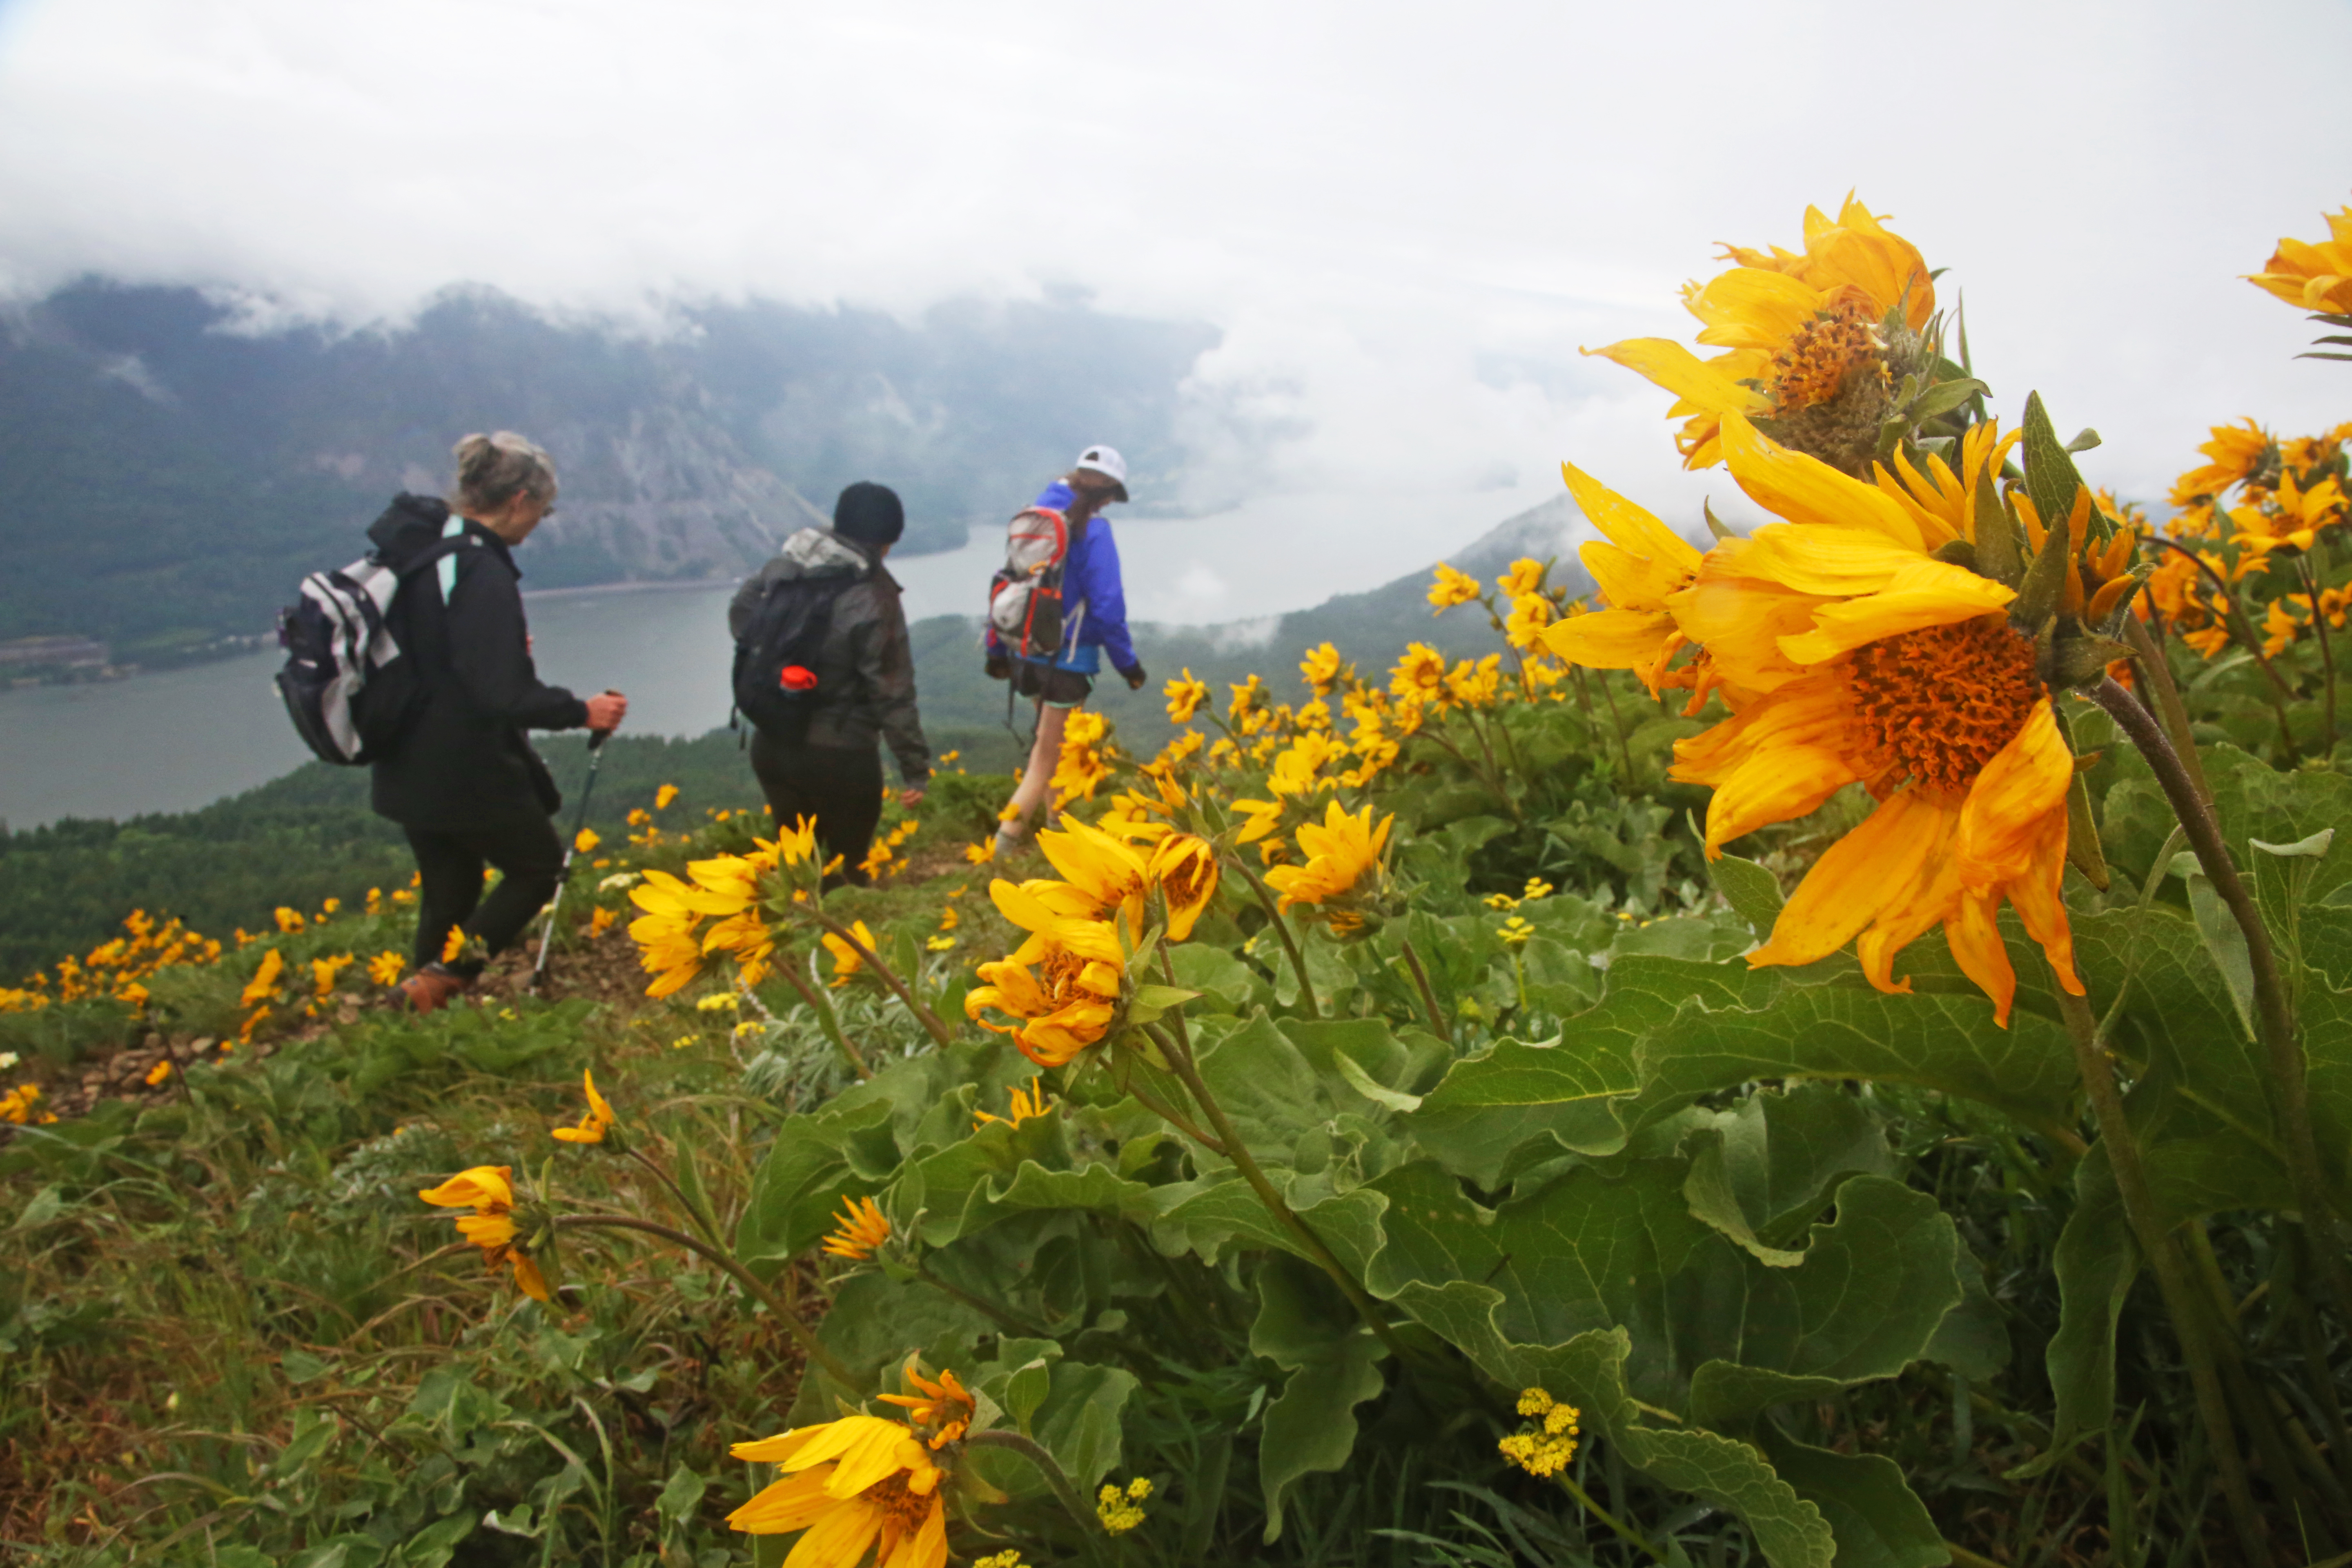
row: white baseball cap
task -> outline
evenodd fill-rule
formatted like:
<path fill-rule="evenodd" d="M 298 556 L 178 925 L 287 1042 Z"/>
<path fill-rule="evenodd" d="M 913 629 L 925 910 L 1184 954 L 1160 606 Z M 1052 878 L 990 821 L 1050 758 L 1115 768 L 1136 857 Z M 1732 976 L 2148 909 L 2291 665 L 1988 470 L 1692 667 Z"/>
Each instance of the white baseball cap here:
<path fill-rule="evenodd" d="M 1074 465 L 1076 468 L 1095 471 L 1111 479 L 1117 486 L 1116 499 L 1123 502 L 1129 500 L 1125 483 L 1127 469 L 1125 460 L 1116 449 L 1108 446 L 1097 445 L 1087 447 Z"/>

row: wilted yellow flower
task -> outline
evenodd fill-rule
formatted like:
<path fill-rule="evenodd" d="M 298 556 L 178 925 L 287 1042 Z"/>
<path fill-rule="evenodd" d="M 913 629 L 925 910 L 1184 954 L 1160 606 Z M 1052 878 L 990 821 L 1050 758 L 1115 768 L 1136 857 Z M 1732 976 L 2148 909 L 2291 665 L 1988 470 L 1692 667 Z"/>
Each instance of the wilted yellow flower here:
<path fill-rule="evenodd" d="M 2282 237 L 2264 270 L 2247 279 L 2273 296 L 2306 310 L 2325 314 L 2352 314 L 2352 205 L 2326 216 L 2331 237 L 2315 244 Z"/>
<path fill-rule="evenodd" d="M 268 999 L 275 994 L 284 969 L 284 957 L 278 949 L 272 948 L 266 951 L 258 967 L 241 994 L 240 1005 L 245 1007 L 251 1007 Z"/>
<path fill-rule="evenodd" d="M 574 1143 L 595 1143 L 603 1142 L 609 1128 L 614 1124 L 616 1118 L 609 1103 L 599 1092 L 593 1083 L 592 1070 L 583 1070 L 583 1084 L 588 1105 L 580 1123 L 572 1127 L 558 1127 L 551 1130 L 551 1136 L 559 1141 Z"/>
<path fill-rule="evenodd" d="M 728 1516 L 730 1528 L 750 1534 L 780 1534 L 806 1531 L 788 1559 L 792 1568 L 857 1568 L 872 1547 L 876 1563 L 888 1568 L 945 1568 L 947 1557 L 945 1512 L 940 1486 L 948 1472 L 934 1463 L 931 1451 L 913 1429 L 899 1422 L 857 1414 L 730 1448 L 737 1459 L 777 1464 L 786 1474 Z"/>
<path fill-rule="evenodd" d="M 1208 842 L 1192 834 L 1170 833 L 1155 846 L 1146 874 L 1160 889 L 1168 917 L 1167 939 L 1175 942 L 1186 941 L 1216 892 L 1221 874 L 1215 851 Z"/>
<path fill-rule="evenodd" d="M 518 1285 L 528 1295 L 544 1303 L 552 1300 L 544 1278 L 531 1259 L 514 1247 L 517 1228 L 510 1215 L 514 1202 L 510 1167 L 478 1166 L 465 1171 L 433 1188 L 421 1190 L 417 1195 L 426 1203 L 444 1207 L 473 1207 L 474 1215 L 458 1217 L 456 1222 L 462 1237 L 482 1250 L 488 1268 L 494 1274 L 501 1263 L 510 1264 Z"/>
<path fill-rule="evenodd" d="M 990 1123 L 1001 1123 L 1017 1127 L 1028 1120 L 1043 1117 L 1050 1108 L 1050 1100 L 1042 1092 L 1041 1079 L 1034 1077 L 1027 1091 L 1015 1089 L 1010 1092 L 1010 1118 L 1001 1118 L 985 1111 L 974 1111 L 974 1130 Z"/>
<path fill-rule="evenodd" d="M 908 1410 L 908 1422 L 919 1432 L 929 1433 L 925 1446 L 935 1452 L 963 1437 L 977 1409 L 977 1402 L 951 1370 L 942 1369 L 937 1380 L 927 1379 L 919 1373 L 918 1357 L 910 1355 L 901 1371 L 902 1384 L 915 1391 L 910 1394 L 877 1395 L 878 1400 Z"/>
<path fill-rule="evenodd" d="M 1179 678 L 1167 681 L 1163 690 L 1170 722 L 1179 725 L 1191 724 L 1201 704 L 1209 698 L 1209 689 L 1206 684 L 1193 678 L 1187 667 Z"/>
<path fill-rule="evenodd" d="M 1036 892 L 1000 879 L 992 884 L 991 897 L 1006 918 L 1031 934 L 1009 959 L 979 966 L 980 985 L 966 994 L 966 1015 L 983 1027 L 1012 1036 L 1018 1049 L 1043 1067 L 1060 1066 L 1103 1037 L 1116 1015 L 1126 957 L 1110 925 L 1061 912 Z M 991 1022 L 991 1013 L 1012 1019 L 1006 1025 Z"/>
<path fill-rule="evenodd" d="M 1441 614 L 1451 607 L 1477 600 L 1483 596 L 1484 589 L 1478 580 L 1456 570 L 1447 563 L 1440 563 L 1434 569 L 1433 583 L 1426 595 L 1434 614 Z"/>
<path fill-rule="evenodd" d="M 1328 641 L 1307 651 L 1299 666 L 1302 678 L 1318 697 L 1327 694 L 1341 676 L 1342 663 L 1339 651 L 1331 642 Z"/>
<path fill-rule="evenodd" d="M 845 1210 L 838 1215 L 836 1228 L 824 1239 L 822 1248 L 827 1255 L 856 1260 L 869 1259 L 892 1236 L 891 1224 L 870 1197 L 853 1199 L 844 1194 Z"/>
<path fill-rule="evenodd" d="M 1720 426 L 1724 415 L 1767 416 L 1823 428 L 1805 432 L 1847 472 L 1863 473 L 1876 440 L 1878 417 L 1895 395 L 1884 327 L 1891 316 L 1912 334 L 1923 331 L 1935 312 L 1935 289 L 1921 254 L 1849 195 L 1834 223 L 1812 206 L 1804 216 L 1805 250 L 1800 255 L 1774 247 L 1768 253 L 1725 245 L 1725 258 L 1738 263 L 1705 284 L 1686 285 L 1683 303 L 1703 324 L 1696 342 L 1727 351 L 1704 362 L 1667 339 L 1629 339 L 1591 352 L 1633 370 L 1677 396 L 1668 416 L 1685 420 L 1675 440 L 1688 468 L 1700 468 L 1721 459 Z"/>
<path fill-rule="evenodd" d="M 664 784 L 657 787 L 654 808 L 656 812 L 666 810 L 677 797 L 679 793 L 678 787 L 671 784 Z"/>

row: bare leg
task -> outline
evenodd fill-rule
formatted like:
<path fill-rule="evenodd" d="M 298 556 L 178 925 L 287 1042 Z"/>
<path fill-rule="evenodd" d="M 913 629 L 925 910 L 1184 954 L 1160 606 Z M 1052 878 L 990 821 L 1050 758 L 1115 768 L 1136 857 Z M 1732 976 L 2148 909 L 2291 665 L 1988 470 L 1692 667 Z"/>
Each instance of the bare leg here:
<path fill-rule="evenodd" d="M 1039 703 L 1035 738 L 1031 753 L 1010 805 L 1016 816 L 1000 826 L 1000 837 L 1019 843 L 1027 840 L 1030 822 L 1045 801 L 1053 774 L 1058 764 L 1063 732 L 1068 709 Z"/>

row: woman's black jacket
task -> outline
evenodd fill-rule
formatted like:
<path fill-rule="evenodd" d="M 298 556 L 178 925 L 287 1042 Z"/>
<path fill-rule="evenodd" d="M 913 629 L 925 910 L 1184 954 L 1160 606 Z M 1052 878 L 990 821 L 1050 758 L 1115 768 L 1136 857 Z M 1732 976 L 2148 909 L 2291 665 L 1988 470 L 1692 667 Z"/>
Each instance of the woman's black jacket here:
<path fill-rule="evenodd" d="M 424 689 L 416 709 L 394 746 L 373 764 L 373 807 L 379 814 L 411 828 L 463 833 L 546 818 L 562 800 L 545 765 L 527 742 L 524 731 L 579 728 L 587 724 L 587 706 L 568 690 L 540 682 L 530 654 L 517 569 L 506 544 L 473 520 L 464 521 L 467 547 L 409 577 L 394 600 L 389 621 Z M 396 566 L 441 538 L 451 510 L 438 499 L 403 493 L 373 525 L 368 533 L 383 559 Z M 452 564 L 455 579 L 445 596 L 442 580 Z"/>

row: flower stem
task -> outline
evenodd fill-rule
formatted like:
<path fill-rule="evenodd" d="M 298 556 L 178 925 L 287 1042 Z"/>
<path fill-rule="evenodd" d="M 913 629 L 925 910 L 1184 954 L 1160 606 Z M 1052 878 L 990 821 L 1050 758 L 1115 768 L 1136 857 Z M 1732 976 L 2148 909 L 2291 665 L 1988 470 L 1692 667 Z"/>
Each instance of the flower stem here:
<path fill-rule="evenodd" d="M 2323 757 L 2332 756 L 2336 744 L 2336 677 L 2326 618 L 2322 605 L 2319 584 L 2312 567 L 2310 555 L 2306 552 L 2298 558 L 2298 563 L 2305 584 L 2314 627 L 2320 647 L 2325 679 L 2324 692 L 2324 713 L 2321 752 Z"/>
<path fill-rule="evenodd" d="M 968 1434 L 963 1442 L 969 1447 L 1000 1447 L 1024 1457 L 1036 1468 L 1079 1530 L 1082 1539 L 1090 1542 L 1101 1526 L 1092 1512 L 1085 1507 L 1074 1483 L 1047 1449 L 1026 1436 L 1003 1427 Z"/>
<path fill-rule="evenodd" d="M 2251 1565 L 2270 1562 L 2261 1515 L 2256 1512 L 2202 1308 L 2184 1273 L 2181 1258 L 2161 1224 L 2115 1079 L 2112 1061 L 2101 1042 L 2087 1001 L 2053 983 L 2061 1015 L 2074 1049 L 2077 1069 L 2092 1105 L 2128 1223 L 2157 1280 L 2191 1377 L 2196 1402 L 2245 1562 Z"/>
<path fill-rule="evenodd" d="M 1654 1561 L 1663 1563 L 1669 1560 L 1650 1542 L 1600 1505 L 1572 1477 L 1563 1471 L 1556 1479 L 1577 1502 L 1615 1533 Z"/>
<path fill-rule="evenodd" d="M 2125 631 L 2147 680 L 2157 698 L 2157 707 L 2168 731 L 2176 751 L 2200 797 L 2210 805 L 2211 793 L 2204 776 L 2188 714 L 2170 669 L 2165 649 L 2149 626 L 2134 615 L 2126 616 Z"/>
<path fill-rule="evenodd" d="M 625 1156 L 654 1177 L 708 1241 L 714 1246 L 724 1246 L 723 1242 L 717 1233 L 714 1223 L 701 1213 L 670 1175 L 636 1150 L 632 1148 L 625 1151 Z"/>
<path fill-rule="evenodd" d="M 1607 675 L 1604 671 L 1596 678 L 1610 712 L 1624 773 L 1624 788 L 1630 791 L 1635 786 L 1634 771 L 1622 718 Z"/>
<path fill-rule="evenodd" d="M 2317 1154 L 2308 1098 L 2307 1064 L 2298 1040 L 2291 1000 L 2266 928 L 2252 898 L 2231 858 L 2210 806 L 2198 794 L 2177 752 L 2137 701 L 2109 678 L 2091 694 L 2134 742 L 2166 793 L 2201 868 L 2244 935 L 2267 1068 L 2263 1079 L 2304 1224 L 2329 1300 L 2352 1321 L 2352 1289 L 2347 1289 L 2335 1221 Z"/>
<path fill-rule="evenodd" d="M 2252 655 L 2273 687 L 2270 697 L 2280 725 L 2281 742 L 2287 763 L 2293 763 L 2298 753 L 2291 731 L 2286 702 L 2295 695 L 2276 670 L 2263 648 L 2262 640 L 2244 613 L 2234 588 L 2200 554 L 2169 539 L 2159 539 L 2155 542 L 2189 557 L 2212 583 L 2223 604 L 2224 622 L 2233 639 Z"/>
<path fill-rule="evenodd" d="M 1297 1240 L 1308 1257 L 1330 1277 L 1382 1344 L 1402 1362 L 1412 1360 L 1412 1353 L 1366 1290 L 1321 1237 L 1295 1213 L 1272 1185 L 1224 1110 L 1208 1089 L 1189 1049 L 1157 1026 L 1146 1025 L 1146 1030 L 1159 1046 L 1223 1140 L 1224 1157 L 1231 1161 L 1273 1217 Z"/>
<path fill-rule="evenodd" d="M 1236 868 L 1252 888 L 1287 953 L 1300 986 L 1300 994 L 1309 1019 L 1319 1019 L 1320 1014 L 1318 1000 L 1300 950 L 1287 924 L 1264 885 L 1236 853 L 1232 858 Z"/>
<path fill-rule="evenodd" d="M 1444 1020 L 1423 965 L 1411 940 L 1407 937 L 1402 944 L 1402 956 L 1417 987 L 1433 1031 L 1450 1047 L 1454 1043 L 1450 1029 Z"/>
<path fill-rule="evenodd" d="M 854 931 L 818 909 L 814 909 L 814 918 L 827 931 L 840 940 L 895 993 L 938 1045 L 944 1047 L 952 1044 L 952 1036 L 946 1026 Z"/>
<path fill-rule="evenodd" d="M 817 1363 L 845 1389 L 856 1389 L 858 1381 L 849 1368 L 817 1339 L 813 1331 L 778 1300 L 772 1291 L 724 1250 L 711 1247 L 693 1236 L 664 1225 L 627 1215 L 571 1215 L 557 1216 L 552 1223 L 559 1228 L 595 1228 L 633 1230 L 662 1238 L 697 1253 L 728 1274 L 776 1318 L 798 1342 L 807 1359 Z"/>
<path fill-rule="evenodd" d="M 864 1057 L 847 1037 L 829 1000 L 799 973 L 790 959 L 777 966 L 778 971 L 795 990 L 818 1019 L 821 1027 L 861 1079 L 871 1079 L 873 1072 Z"/>

